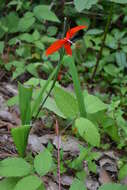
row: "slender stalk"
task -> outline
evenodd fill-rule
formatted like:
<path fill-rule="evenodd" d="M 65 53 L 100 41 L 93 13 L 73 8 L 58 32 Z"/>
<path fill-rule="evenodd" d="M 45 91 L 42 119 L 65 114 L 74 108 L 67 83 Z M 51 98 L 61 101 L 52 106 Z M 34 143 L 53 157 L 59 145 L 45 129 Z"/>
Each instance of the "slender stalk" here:
<path fill-rule="evenodd" d="M 45 103 L 47 99 L 50 95 L 56 83 L 58 75 L 61 65 L 61 61 L 59 61 L 56 73 L 55 78 L 53 81 L 53 82 L 50 89 L 49 90 L 46 96 L 42 102 L 34 118 L 33 123 L 37 118 Z M 60 58 L 60 60 L 61 60 L 61 59 Z"/>
<path fill-rule="evenodd" d="M 77 71 L 74 61 L 73 57 L 72 59 L 71 57 L 69 60 L 69 64 L 70 74 L 71 72 L 73 82 L 76 95 L 76 96 L 78 103 L 79 110 L 81 118 L 82 117 L 86 117 L 86 111 L 85 107 L 84 100 L 81 87 L 80 84 Z"/>
<path fill-rule="evenodd" d="M 98 52 L 96 64 L 91 78 L 91 82 L 93 82 L 94 79 L 97 71 L 97 69 L 99 65 L 99 64 L 102 54 L 104 48 L 105 42 L 108 32 L 111 22 L 112 18 L 113 8 L 113 3 L 110 8 L 110 10 L 107 22 L 105 29 L 104 34 L 102 41 L 101 47 L 99 52 Z"/>
<path fill-rule="evenodd" d="M 45 103 L 47 99 L 50 95 L 56 83 L 58 76 L 61 66 L 61 64 L 64 54 L 64 49 L 61 49 L 60 54 L 60 58 L 57 68 L 56 72 L 55 77 L 51 86 L 46 96 L 42 102 L 34 118 L 32 122 L 33 123 L 37 118 Z M 63 30 L 62 38 L 63 38 L 66 32 L 66 28 L 67 22 L 66 24 L 67 20 L 65 16 Z"/>
<path fill-rule="evenodd" d="M 58 122 L 56 119 L 55 131 L 56 129 L 57 141 L 57 163 L 58 167 L 57 165 L 58 169 L 58 178 L 59 190 L 61 190 L 61 180 L 60 167 L 60 140 L 59 127 Z"/>

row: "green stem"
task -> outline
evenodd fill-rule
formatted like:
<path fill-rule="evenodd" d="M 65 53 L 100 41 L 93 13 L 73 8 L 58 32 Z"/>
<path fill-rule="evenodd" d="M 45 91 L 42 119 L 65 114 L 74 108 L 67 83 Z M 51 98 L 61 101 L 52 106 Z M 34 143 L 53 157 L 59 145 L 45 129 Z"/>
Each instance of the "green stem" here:
<path fill-rule="evenodd" d="M 112 17 L 113 9 L 113 3 L 110 8 L 110 11 L 107 22 L 105 29 L 104 34 L 102 41 L 101 47 L 99 52 L 98 52 L 96 64 L 91 78 L 91 83 L 94 79 L 97 71 L 97 69 L 99 65 L 100 60 L 102 56 L 102 53 L 104 48 L 105 42 L 107 36 L 111 21 Z"/>
<path fill-rule="evenodd" d="M 60 59 L 56 69 L 55 73 L 55 77 L 51 86 L 46 96 L 43 100 L 34 118 L 32 122 L 33 123 L 37 118 L 45 103 L 47 99 L 50 95 L 56 83 L 61 66 L 62 62 L 62 61 L 64 54 L 64 49 L 61 49 L 60 52 Z M 62 39 L 63 38 L 66 32 L 66 26 L 67 22 L 66 24 L 67 20 L 65 16 L 64 22 L 63 29 Z M 43 91 L 44 92 L 45 91 L 48 85 L 52 78 L 53 75 L 54 76 L 53 74 L 51 74 L 52 76 L 50 77 L 49 78 L 47 84 L 46 82 L 46 86 Z"/>
<path fill-rule="evenodd" d="M 79 110 L 81 118 L 82 117 L 86 117 L 86 111 L 85 107 L 84 100 L 80 84 L 77 71 L 74 61 L 74 60 L 73 58 L 69 58 L 69 67 L 73 82 L 74 86 L 74 91 L 75 89 L 76 96 L 78 103 Z"/>
<path fill-rule="evenodd" d="M 42 102 L 34 118 L 33 123 L 37 118 L 45 103 L 47 99 L 50 95 L 56 83 L 60 69 L 61 65 L 61 62 L 62 58 L 61 58 L 58 64 L 56 72 L 55 77 L 51 86 L 46 96 Z M 63 57 L 63 56 L 62 55 L 62 57 Z"/>

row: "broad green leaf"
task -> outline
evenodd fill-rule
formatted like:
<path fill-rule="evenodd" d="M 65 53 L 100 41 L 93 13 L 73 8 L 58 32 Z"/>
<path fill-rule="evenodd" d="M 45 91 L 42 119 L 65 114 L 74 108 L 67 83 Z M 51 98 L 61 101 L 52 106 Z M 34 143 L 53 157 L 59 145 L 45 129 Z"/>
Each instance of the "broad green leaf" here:
<path fill-rule="evenodd" d="M 76 9 L 77 9 L 78 12 L 80 12 L 85 9 L 90 9 L 93 5 L 97 4 L 98 0 L 74 0 L 74 4 Z"/>
<path fill-rule="evenodd" d="M 36 176 L 34 175 L 35 176 L 30 175 L 30 176 L 25 177 L 20 180 L 19 180 L 14 189 L 15 190 L 25 190 L 23 189 L 30 190 L 36 190 L 41 186 L 42 182 L 42 180 Z"/>
<path fill-rule="evenodd" d="M 47 30 L 47 32 L 48 36 L 52 36 L 56 35 L 58 29 L 56 28 L 58 27 L 53 26 L 49 26 Z"/>
<path fill-rule="evenodd" d="M 13 80 L 17 78 L 19 76 L 25 72 L 25 68 L 19 67 L 17 67 L 15 71 L 13 73 L 12 78 Z"/>
<path fill-rule="evenodd" d="M 124 166 L 120 168 L 119 175 L 118 174 L 119 180 L 123 180 L 126 176 L 127 178 L 127 164 L 124 165 Z"/>
<path fill-rule="evenodd" d="M 4 49 L 4 41 L 0 41 L 0 54 L 2 54 Z"/>
<path fill-rule="evenodd" d="M 116 61 L 118 65 L 118 66 L 123 67 L 127 67 L 126 54 L 124 52 L 120 51 L 121 52 L 116 52 Z"/>
<path fill-rule="evenodd" d="M 6 25 L 8 28 L 8 32 L 10 33 L 14 33 L 18 31 L 18 28 L 19 18 L 16 12 L 10 12 L 6 17 Z"/>
<path fill-rule="evenodd" d="M 103 103 L 99 98 L 93 95 L 91 95 L 87 93 L 84 94 L 84 99 L 86 110 L 87 113 L 92 114 L 97 112 L 102 111 L 107 109 L 107 104 Z"/>
<path fill-rule="evenodd" d="M 32 62 L 30 65 L 29 63 L 26 67 L 26 70 L 35 77 L 39 78 L 38 71 L 37 73 L 37 68 L 42 64 L 40 63 L 35 63 L 33 64 Z"/>
<path fill-rule="evenodd" d="M 98 35 L 103 33 L 103 30 L 101 29 L 92 29 L 88 30 L 86 34 L 89 35 Z"/>
<path fill-rule="evenodd" d="M 21 41 L 23 41 L 27 42 L 32 43 L 34 40 L 32 35 L 28 33 L 23 33 L 25 34 L 22 34 L 18 36 Z"/>
<path fill-rule="evenodd" d="M 78 189 L 82 190 L 86 190 L 85 183 L 84 183 L 78 179 L 76 178 L 75 178 L 70 188 L 68 189 L 71 190 L 78 190 Z"/>
<path fill-rule="evenodd" d="M 18 87 L 19 93 L 19 104 L 21 117 L 22 123 L 22 125 L 29 124 L 30 124 L 31 116 L 31 103 L 33 88 L 31 87 L 26 87 L 23 85 L 19 83 Z"/>
<path fill-rule="evenodd" d="M 75 122 L 75 126 L 77 129 L 82 138 L 84 138 L 84 140 L 85 140 L 90 144 L 93 146 L 97 146 L 97 148 L 100 144 L 100 135 L 97 128 L 96 127 L 90 120 L 83 118 L 78 118 Z"/>
<path fill-rule="evenodd" d="M 16 148 L 17 150 L 19 155 L 22 157 L 24 157 L 27 144 L 28 140 L 28 136 L 30 131 L 30 127 L 29 125 L 27 126 L 28 125 L 24 126 L 26 125 L 14 128 L 11 129 L 11 133 L 13 138 L 14 144 L 15 142 Z"/>
<path fill-rule="evenodd" d="M 105 184 L 98 189 L 101 190 L 126 190 L 127 188 L 127 186 L 125 185 L 118 184 L 114 183 L 109 183 L 111 184 Z"/>
<path fill-rule="evenodd" d="M 44 176 L 46 174 L 51 170 L 52 164 L 53 162 L 51 153 L 47 150 L 49 149 L 45 149 L 45 150 L 36 156 L 34 160 L 34 167 L 36 171 L 40 176 Z"/>
<path fill-rule="evenodd" d="M 9 158 L 5 159 L 1 161 L 0 162 L 0 176 L 5 177 L 20 177 L 28 175 L 32 170 L 32 166 L 28 163 L 22 158 Z"/>
<path fill-rule="evenodd" d="M 76 98 L 75 99 L 74 95 L 67 91 L 63 88 L 59 87 L 55 87 L 53 91 L 53 93 L 55 100 L 56 104 L 61 112 L 67 117 L 69 118 L 73 118 L 77 116 L 79 112 L 78 110 L 78 106 Z"/>
<path fill-rule="evenodd" d="M 44 106 L 44 108 L 46 108 L 51 111 L 55 113 L 57 115 L 63 118 L 66 118 L 59 109 L 56 104 L 54 100 L 55 99 L 53 99 L 49 97 L 45 103 Z"/>
<path fill-rule="evenodd" d="M 112 2 L 122 4 L 127 4 L 127 0 L 109 0 Z"/>
<path fill-rule="evenodd" d="M 41 22 L 42 20 L 42 19 L 50 21 L 59 22 L 60 22 L 58 18 L 56 17 L 55 13 L 51 11 L 49 6 L 45 5 L 38 5 L 40 6 L 36 6 L 34 9 L 34 14 Z"/>
<path fill-rule="evenodd" d="M 7 178 L 9 179 L 4 179 L 0 181 L 0 189 L 3 190 L 14 190 L 14 188 L 19 179 L 13 178 Z"/>
<path fill-rule="evenodd" d="M 19 21 L 18 29 L 20 32 L 24 32 L 31 28 L 35 21 L 35 18 L 32 16 L 26 16 L 22 17 Z"/>
<path fill-rule="evenodd" d="M 115 77 L 116 76 L 118 75 L 119 71 L 119 70 L 116 66 L 112 64 L 107 64 L 109 65 L 104 66 L 104 71 L 110 75 Z"/>

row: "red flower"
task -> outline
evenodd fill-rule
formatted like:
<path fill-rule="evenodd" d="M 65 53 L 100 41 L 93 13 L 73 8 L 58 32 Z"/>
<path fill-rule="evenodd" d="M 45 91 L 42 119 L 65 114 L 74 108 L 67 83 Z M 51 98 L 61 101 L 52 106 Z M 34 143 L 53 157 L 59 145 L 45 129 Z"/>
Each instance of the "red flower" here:
<path fill-rule="evenodd" d="M 82 25 L 80 26 L 78 26 L 71 29 L 67 31 L 66 36 L 64 39 L 61 39 L 54 42 L 46 51 L 46 56 L 47 56 L 57 51 L 62 47 L 64 46 L 65 50 L 68 55 L 72 55 L 71 44 L 72 42 L 70 40 L 75 34 L 77 32 L 80 30 L 84 29 L 85 28 L 87 27 Z"/>

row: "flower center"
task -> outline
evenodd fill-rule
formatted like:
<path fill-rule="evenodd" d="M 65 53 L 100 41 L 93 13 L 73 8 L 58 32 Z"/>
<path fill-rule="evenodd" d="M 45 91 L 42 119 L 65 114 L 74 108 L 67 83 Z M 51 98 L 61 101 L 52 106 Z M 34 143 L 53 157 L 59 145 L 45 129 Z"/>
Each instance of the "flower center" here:
<path fill-rule="evenodd" d="M 72 44 L 74 43 L 70 40 L 66 38 L 65 38 L 67 41 L 68 42 L 71 44 Z"/>

